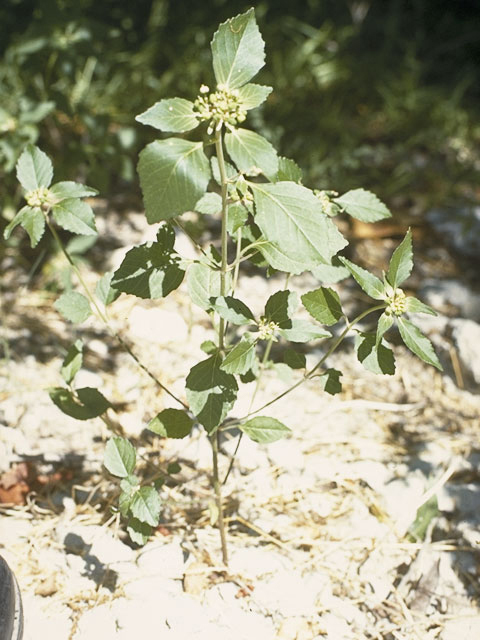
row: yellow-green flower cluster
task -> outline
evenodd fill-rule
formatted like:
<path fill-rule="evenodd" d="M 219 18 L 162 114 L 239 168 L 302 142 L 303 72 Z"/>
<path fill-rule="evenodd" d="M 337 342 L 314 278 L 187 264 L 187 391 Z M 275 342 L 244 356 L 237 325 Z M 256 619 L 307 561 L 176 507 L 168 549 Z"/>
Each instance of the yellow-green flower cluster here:
<path fill-rule="evenodd" d="M 338 193 L 333 191 L 318 190 L 314 190 L 314 193 L 319 200 L 323 208 L 323 212 L 327 215 L 331 217 L 335 216 L 339 211 L 338 205 L 331 200 L 332 195 L 334 197 L 338 196 Z"/>
<path fill-rule="evenodd" d="M 48 188 L 44 187 L 38 187 L 38 188 L 28 192 L 25 197 L 27 204 L 31 207 L 37 208 L 38 207 L 45 211 L 49 210 L 53 206 L 55 205 L 57 201 L 54 195 Z"/>
<path fill-rule="evenodd" d="M 385 313 L 389 315 L 401 316 L 407 310 L 406 296 L 402 289 L 397 288 L 386 298 L 387 306 Z"/>
<path fill-rule="evenodd" d="M 276 323 L 272 321 L 268 321 L 265 317 L 262 317 L 258 323 L 259 339 L 262 340 L 275 339 L 275 332 L 280 328 Z"/>
<path fill-rule="evenodd" d="M 194 103 L 194 107 L 200 119 L 204 121 L 211 121 L 208 130 L 209 135 L 215 130 L 219 130 L 223 124 L 233 127 L 242 122 L 246 119 L 246 111 L 242 106 L 240 102 L 240 95 L 238 89 L 230 89 L 221 85 L 218 86 L 217 91 L 210 93 L 209 86 L 203 85 L 200 88 L 200 94 Z"/>

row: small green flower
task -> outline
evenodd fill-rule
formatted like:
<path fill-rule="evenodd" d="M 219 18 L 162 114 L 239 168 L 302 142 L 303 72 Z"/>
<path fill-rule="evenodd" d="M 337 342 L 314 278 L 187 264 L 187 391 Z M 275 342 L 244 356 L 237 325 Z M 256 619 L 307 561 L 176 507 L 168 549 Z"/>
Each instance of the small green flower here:
<path fill-rule="evenodd" d="M 232 89 L 219 85 L 216 92 L 210 93 L 209 86 L 203 85 L 200 88 L 200 94 L 194 102 L 194 109 L 198 114 L 200 119 L 204 121 L 210 121 L 208 132 L 211 134 L 214 130 L 218 130 L 224 124 L 228 126 L 233 127 L 242 122 L 246 119 L 246 110 L 241 107 L 240 100 L 240 95 L 238 89 Z"/>
<path fill-rule="evenodd" d="M 267 340 L 271 339 L 275 340 L 275 332 L 279 330 L 279 325 L 272 321 L 268 321 L 265 317 L 261 317 L 258 326 L 259 336 L 257 337 L 261 340 Z"/>
<path fill-rule="evenodd" d="M 25 197 L 27 204 L 31 207 L 36 208 L 36 207 L 40 208 L 45 212 L 47 211 L 57 203 L 57 199 L 51 191 L 47 188 L 42 186 L 35 189 L 26 193 Z"/>

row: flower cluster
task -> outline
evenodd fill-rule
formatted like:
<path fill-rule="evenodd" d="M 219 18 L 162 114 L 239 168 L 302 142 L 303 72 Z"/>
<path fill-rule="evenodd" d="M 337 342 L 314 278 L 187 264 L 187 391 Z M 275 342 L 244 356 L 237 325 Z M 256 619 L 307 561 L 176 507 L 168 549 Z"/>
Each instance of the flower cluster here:
<path fill-rule="evenodd" d="M 391 291 L 386 299 L 387 305 L 388 305 L 385 311 L 386 314 L 389 315 L 401 316 L 407 309 L 407 298 L 405 294 L 402 289 L 398 288 Z"/>
<path fill-rule="evenodd" d="M 26 201 L 29 206 L 34 208 L 38 207 L 45 211 L 47 211 L 58 202 L 53 194 L 48 188 L 44 187 L 38 187 L 38 188 L 28 192 L 25 196 Z"/>
<path fill-rule="evenodd" d="M 323 212 L 330 217 L 336 216 L 340 211 L 340 207 L 330 198 L 338 196 L 338 193 L 334 191 L 314 190 L 314 194 L 319 200 L 323 208 Z"/>
<path fill-rule="evenodd" d="M 210 134 L 215 130 L 217 130 L 224 124 L 231 126 L 235 126 L 246 119 L 246 111 L 242 106 L 240 100 L 240 95 L 238 89 L 232 89 L 219 85 L 217 91 L 210 93 L 209 86 L 203 85 L 200 88 L 200 94 L 194 103 L 195 111 L 199 114 L 199 118 L 204 121 L 211 121 L 207 132 Z"/>
<path fill-rule="evenodd" d="M 268 321 L 265 317 L 261 317 L 258 325 L 259 335 L 259 339 L 262 340 L 275 339 L 275 332 L 280 328 L 276 323 L 272 321 Z"/>

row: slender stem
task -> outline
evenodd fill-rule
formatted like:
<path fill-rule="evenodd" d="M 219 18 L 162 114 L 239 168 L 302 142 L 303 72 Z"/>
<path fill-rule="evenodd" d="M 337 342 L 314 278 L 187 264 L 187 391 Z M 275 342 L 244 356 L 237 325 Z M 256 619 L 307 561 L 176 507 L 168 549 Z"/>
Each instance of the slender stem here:
<path fill-rule="evenodd" d="M 212 448 L 213 472 L 213 485 L 218 513 L 218 526 L 220 534 L 223 564 L 228 565 L 228 556 L 226 535 L 222 499 L 221 485 L 219 477 L 218 462 L 219 439 L 220 433 L 218 430 L 210 436 L 210 441 Z"/>
<path fill-rule="evenodd" d="M 88 299 L 96 313 L 97 317 L 103 322 L 111 334 L 119 343 L 122 347 L 132 358 L 136 363 L 159 387 L 173 399 L 187 410 L 189 409 L 188 405 L 185 403 L 172 392 L 144 365 L 126 342 L 115 330 L 111 325 L 107 316 L 101 309 L 90 291 L 77 266 L 61 240 L 56 230 L 47 218 L 47 224 L 54 238 L 76 275 Z"/>
<path fill-rule="evenodd" d="M 234 272 L 232 284 L 232 294 L 233 296 L 238 282 L 240 264 L 242 233 L 242 228 L 240 227 L 237 231 L 237 240 L 236 255 L 234 263 Z"/>

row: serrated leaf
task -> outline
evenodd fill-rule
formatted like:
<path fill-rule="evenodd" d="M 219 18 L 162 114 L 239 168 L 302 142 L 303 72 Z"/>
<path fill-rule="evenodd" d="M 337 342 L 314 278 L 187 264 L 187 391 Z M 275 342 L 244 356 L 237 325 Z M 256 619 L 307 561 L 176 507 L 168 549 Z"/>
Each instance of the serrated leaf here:
<path fill-rule="evenodd" d="M 367 370 L 377 374 L 382 374 L 393 375 L 395 372 L 395 364 L 393 352 L 384 341 L 376 346 L 376 333 L 358 333 L 355 338 L 355 347 L 358 359 Z"/>
<path fill-rule="evenodd" d="M 169 408 L 162 411 L 150 421 L 147 427 L 149 430 L 164 437 L 177 438 L 183 438 L 190 434 L 193 424 L 192 420 L 185 411 Z"/>
<path fill-rule="evenodd" d="M 86 420 L 100 416 L 111 406 L 107 399 L 96 389 L 88 387 L 78 389 L 73 392 L 68 389 L 62 387 L 50 388 L 49 393 L 50 397 L 56 406 L 64 413 L 69 416 L 79 420 Z"/>
<path fill-rule="evenodd" d="M 279 156 L 278 161 L 278 170 L 277 174 L 275 178 L 275 182 L 282 181 L 291 181 L 296 183 L 300 183 L 302 179 L 302 171 L 295 161 L 291 159 L 284 157 Z"/>
<path fill-rule="evenodd" d="M 68 231 L 82 235 L 96 235 L 97 233 L 94 214 L 90 206 L 85 202 L 76 198 L 67 198 L 55 205 L 52 209 L 52 215 L 59 226 Z"/>
<path fill-rule="evenodd" d="M 215 354 L 218 350 L 218 346 L 212 341 L 211 340 L 207 340 L 203 342 L 202 342 L 200 346 L 201 350 L 205 353 L 209 355 Z"/>
<path fill-rule="evenodd" d="M 291 327 L 280 329 L 280 334 L 287 340 L 298 343 L 304 343 L 312 340 L 328 338 L 332 336 L 330 332 L 318 326 L 313 324 L 306 320 L 300 319 L 293 319 Z"/>
<path fill-rule="evenodd" d="M 320 383 L 324 391 L 325 391 L 331 395 L 335 395 L 341 392 L 342 388 L 342 385 L 340 381 L 340 377 L 344 374 L 336 369 L 331 368 L 324 373 L 319 378 Z"/>
<path fill-rule="evenodd" d="M 221 355 L 217 353 L 193 366 L 186 379 L 186 395 L 191 410 L 208 432 L 216 428 L 225 418 L 235 402 L 238 389 L 237 383 L 234 376 L 221 370 L 222 359 Z"/>
<path fill-rule="evenodd" d="M 309 189 L 292 182 L 278 182 L 273 184 L 250 184 L 254 194 L 256 210 L 255 220 L 267 240 L 280 249 L 288 259 L 303 264 L 309 269 L 331 260 L 336 253 L 346 246 L 347 242 L 334 225 L 323 213 L 321 203 Z M 274 268 L 282 268 L 282 263 L 278 266 L 270 254 L 269 261 Z"/>
<path fill-rule="evenodd" d="M 32 191 L 40 187 L 49 187 L 53 177 L 53 166 L 48 156 L 36 146 L 30 144 L 27 145 L 17 161 L 16 170 L 17 178 L 24 189 L 28 192 Z"/>
<path fill-rule="evenodd" d="M 335 324 L 343 317 L 343 313 L 339 297 L 336 291 L 332 289 L 324 287 L 320 288 L 302 295 L 301 299 L 304 306 L 311 316 L 322 324 L 329 326 Z"/>
<path fill-rule="evenodd" d="M 45 228 L 45 217 L 41 209 L 25 206 L 19 211 L 6 227 L 4 231 L 4 237 L 7 241 L 14 228 L 20 225 L 26 230 L 30 238 L 32 249 L 36 246 L 43 235 Z"/>
<path fill-rule="evenodd" d="M 238 99 L 242 109 L 249 110 L 256 108 L 264 102 L 272 91 L 272 87 L 252 83 L 248 83 L 238 89 L 239 93 Z"/>
<path fill-rule="evenodd" d="M 119 296 L 121 292 L 111 287 L 111 283 L 113 278 L 113 272 L 105 272 L 105 273 L 96 284 L 95 293 L 98 299 L 106 306 L 107 306 L 116 300 Z"/>
<path fill-rule="evenodd" d="M 390 285 L 395 289 L 408 278 L 413 268 L 413 261 L 412 238 L 411 230 L 409 229 L 405 237 L 399 246 L 395 250 L 390 261 L 389 267 L 387 272 L 386 277 Z"/>
<path fill-rule="evenodd" d="M 128 251 L 119 268 L 114 273 L 111 283 L 113 289 L 145 299 L 156 299 L 164 297 L 180 286 L 186 273 L 179 267 L 180 257 L 172 249 L 176 235 L 170 226 L 162 226 L 158 232 L 156 242 L 143 244 Z"/>
<path fill-rule="evenodd" d="M 266 302 L 264 314 L 267 321 L 276 323 L 281 328 L 290 328 L 292 325 L 292 316 L 298 306 L 298 297 L 296 293 L 288 290 L 283 290 L 272 294 Z"/>
<path fill-rule="evenodd" d="M 402 316 L 397 319 L 399 331 L 403 341 L 408 348 L 423 361 L 436 367 L 438 370 L 443 371 L 443 368 L 438 359 L 431 342 L 415 325 Z"/>
<path fill-rule="evenodd" d="M 78 198 L 89 197 L 98 195 L 98 191 L 90 187 L 71 181 L 65 181 L 54 184 L 50 189 L 51 192 L 58 201 L 73 198 Z"/>
<path fill-rule="evenodd" d="M 79 293 L 74 291 L 70 291 L 61 295 L 54 304 L 54 307 L 68 320 L 74 323 L 80 323 L 85 321 L 92 313 L 89 302 L 86 297 Z"/>
<path fill-rule="evenodd" d="M 244 423 L 239 425 L 240 430 L 246 434 L 249 438 L 258 443 L 265 444 L 274 442 L 287 436 L 291 433 L 291 430 L 281 422 L 273 418 L 262 416 L 253 418 Z"/>
<path fill-rule="evenodd" d="M 434 309 L 412 296 L 408 296 L 406 299 L 406 311 L 410 313 L 423 313 L 436 316 L 438 315 Z"/>
<path fill-rule="evenodd" d="M 227 230 L 230 235 L 232 235 L 240 228 L 244 226 L 248 219 L 248 212 L 246 208 L 243 204 L 238 203 L 234 203 L 228 206 L 227 215 Z"/>
<path fill-rule="evenodd" d="M 256 340 L 248 334 L 244 334 L 240 340 L 227 355 L 220 366 L 220 369 L 230 374 L 245 374 L 252 366 L 255 359 L 255 354 Z"/>
<path fill-rule="evenodd" d="M 152 528 L 148 523 L 142 522 L 135 518 L 130 518 L 127 527 L 127 531 L 131 540 L 136 544 L 142 546 L 146 544 L 148 540 L 152 533 Z"/>
<path fill-rule="evenodd" d="M 129 476 L 123 477 L 120 483 L 120 487 L 122 491 L 130 495 L 135 491 L 138 486 L 140 482 L 139 478 L 131 473 Z"/>
<path fill-rule="evenodd" d="M 385 333 L 393 326 L 394 322 L 394 317 L 383 312 L 379 318 L 377 325 L 376 338 L 376 346 L 378 347 Z"/>
<path fill-rule="evenodd" d="M 118 507 L 120 512 L 123 517 L 127 517 L 129 511 L 132 499 L 132 494 L 122 491 L 118 499 Z"/>
<path fill-rule="evenodd" d="M 312 274 L 321 282 L 328 284 L 334 284 L 350 276 L 350 272 L 339 260 L 338 256 L 334 256 L 332 259 L 330 264 L 322 264 L 317 266 L 311 270 Z"/>
<path fill-rule="evenodd" d="M 189 131 L 197 127 L 199 123 L 198 117 L 194 110 L 194 104 L 190 101 L 182 98 L 162 99 L 134 119 L 145 125 L 148 125 L 165 132 L 173 132 L 180 133 Z"/>
<path fill-rule="evenodd" d="M 114 436 L 107 441 L 104 454 L 104 465 L 111 474 L 121 478 L 128 478 L 133 473 L 136 462 L 136 452 L 134 446 L 125 438 Z M 122 487 L 124 491 L 126 489 Z"/>
<path fill-rule="evenodd" d="M 387 207 L 372 193 L 363 189 L 354 189 L 337 198 L 334 198 L 334 202 L 341 206 L 348 214 L 357 219 L 368 223 L 375 222 L 392 216 Z"/>
<path fill-rule="evenodd" d="M 219 315 L 227 321 L 236 325 L 250 324 L 255 321 L 253 314 L 246 304 L 238 299 L 231 296 L 220 296 L 211 300 L 211 308 L 215 310 Z"/>
<path fill-rule="evenodd" d="M 371 297 L 377 300 L 381 300 L 385 299 L 385 287 L 381 280 L 366 270 L 360 267 L 341 255 L 339 259 L 348 269 L 361 288 Z"/>
<path fill-rule="evenodd" d="M 205 192 L 210 178 L 210 166 L 203 150 L 203 144 L 199 142 L 192 142 L 177 138 L 171 138 L 164 140 L 152 142 L 140 153 L 140 159 L 138 165 L 138 171 L 146 209 L 147 220 L 150 224 L 166 220 L 194 209 L 195 205 Z"/>
<path fill-rule="evenodd" d="M 221 288 L 221 280 L 220 271 L 214 270 L 206 265 L 201 263 L 195 263 L 189 267 L 187 274 L 187 285 L 190 298 L 193 303 L 205 310 L 211 309 L 211 299 L 219 296 Z"/>
<path fill-rule="evenodd" d="M 265 58 L 263 41 L 256 23 L 253 7 L 246 12 L 230 19 L 220 25 L 213 37 L 211 45 L 213 60 L 213 67 L 216 80 L 218 84 L 232 89 L 240 87 L 249 81 L 264 65 Z"/>
<path fill-rule="evenodd" d="M 214 154 L 210 160 L 213 178 L 220 187 L 222 183 L 217 157 Z M 225 160 L 225 170 L 227 179 L 231 180 L 233 178 L 238 177 L 238 172 L 235 167 L 231 164 Z"/>
<path fill-rule="evenodd" d="M 194 210 L 201 214 L 214 215 L 218 214 L 222 209 L 222 200 L 220 195 L 216 193 L 212 192 L 206 192 L 202 197 L 195 205 Z"/>
<path fill-rule="evenodd" d="M 235 128 L 225 134 L 225 146 L 229 155 L 239 170 L 247 174 L 255 174 L 260 172 L 269 178 L 274 178 L 278 171 L 278 158 L 276 150 L 265 138 L 254 132 L 243 128 Z"/>
<path fill-rule="evenodd" d="M 268 241 L 263 236 L 257 240 L 262 241 L 262 243 L 257 248 L 267 263 L 269 265 L 273 268 L 294 275 L 300 274 L 311 269 L 311 260 L 303 261 L 299 254 L 294 260 L 281 248 Z M 251 259 L 253 262 L 253 256 Z"/>
<path fill-rule="evenodd" d="M 154 527 L 158 525 L 159 515 L 160 517 L 161 502 L 160 497 L 156 489 L 145 485 L 135 492 L 130 505 L 130 511 L 135 519 Z"/>
<path fill-rule="evenodd" d="M 306 366 L 306 359 L 305 355 L 294 350 L 295 349 L 288 348 L 285 352 L 283 356 L 284 361 L 290 368 L 295 369 L 304 369 Z"/>
<path fill-rule="evenodd" d="M 69 349 L 61 367 L 61 374 L 67 385 L 69 385 L 72 381 L 82 366 L 83 360 L 83 343 L 81 340 L 77 340 Z"/>

